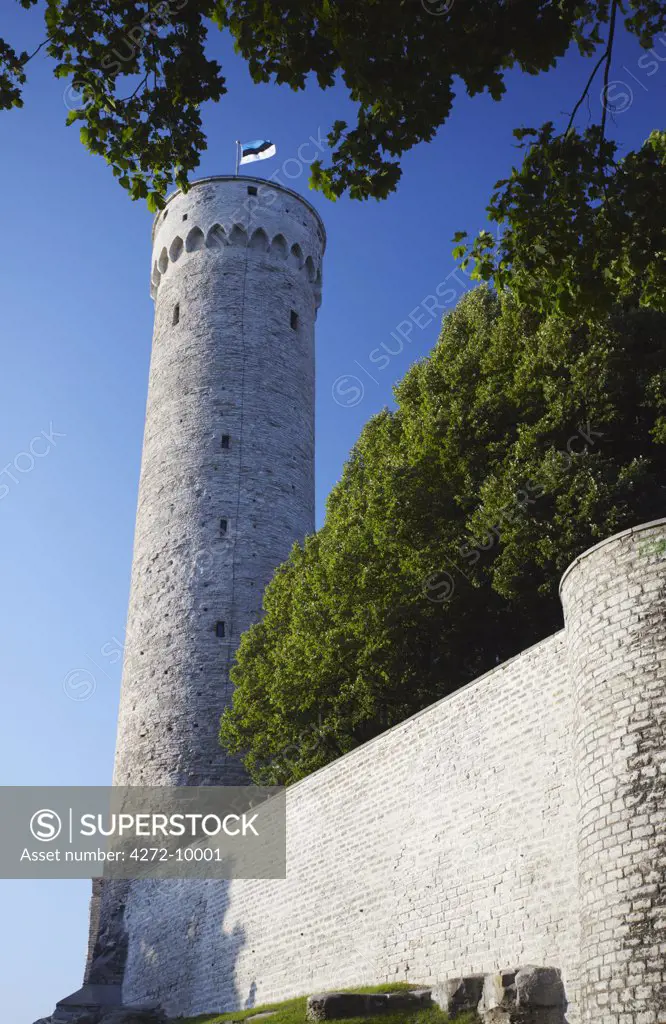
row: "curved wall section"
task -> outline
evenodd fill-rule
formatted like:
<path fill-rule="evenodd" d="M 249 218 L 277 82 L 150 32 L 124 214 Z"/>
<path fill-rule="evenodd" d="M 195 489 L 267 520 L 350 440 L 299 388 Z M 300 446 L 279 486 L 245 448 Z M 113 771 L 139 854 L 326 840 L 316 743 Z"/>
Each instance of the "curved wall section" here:
<path fill-rule="evenodd" d="M 581 933 L 581 1020 L 597 1024 L 654 1023 L 666 1020 L 666 526 L 662 521 L 614 537 L 586 553 L 573 564 L 563 579 L 561 591 L 565 612 L 568 659 L 574 710 L 574 768 L 579 797 L 578 844 Z"/>

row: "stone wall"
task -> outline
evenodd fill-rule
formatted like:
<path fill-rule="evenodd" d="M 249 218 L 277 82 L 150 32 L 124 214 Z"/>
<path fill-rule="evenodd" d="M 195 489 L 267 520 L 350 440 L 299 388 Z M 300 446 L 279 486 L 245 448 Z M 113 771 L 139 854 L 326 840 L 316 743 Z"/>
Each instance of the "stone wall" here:
<path fill-rule="evenodd" d="M 566 629 L 288 790 L 288 877 L 281 881 L 108 883 L 93 889 L 87 984 L 122 987 L 126 1002 L 159 1001 L 171 1015 L 230 1009 L 322 989 L 398 979 L 439 986 L 451 978 L 509 970 L 528 963 L 561 969 L 572 1024 L 662 1024 L 666 1021 L 666 794 L 664 556 L 666 525 L 663 521 L 611 538 L 576 560 L 562 582 Z M 243 780 L 242 766 L 217 745 L 218 716 L 231 697 L 229 670 L 240 634 L 260 617 L 263 588 L 292 545 L 314 528 L 314 325 L 322 289 L 323 224 L 311 206 L 295 193 L 266 181 L 243 176 L 205 179 L 171 198 L 154 225 L 151 287 L 156 307 L 114 782 L 154 785 L 232 784 Z"/>
<path fill-rule="evenodd" d="M 132 887 L 126 917 L 130 945 L 123 992 L 128 1001 L 160 1000 L 172 1015 L 237 1008 L 322 989 L 399 980 L 436 985 L 456 976 L 497 971 L 530 963 L 561 968 L 569 1005 L 566 1018 L 573 1024 L 656 1024 L 663 1021 L 666 943 L 664 774 L 666 755 L 663 712 L 666 701 L 664 590 L 666 586 L 666 520 L 611 538 L 576 561 L 562 581 L 567 628 L 288 790 L 288 875 L 287 880 L 143 883 Z"/>
<path fill-rule="evenodd" d="M 474 974 L 526 962 L 561 965 L 568 993 L 577 989 L 578 943 L 574 788 L 570 752 L 571 704 L 562 633 L 289 789 L 287 807 L 287 877 L 286 881 L 174 882 L 136 886 L 125 921 L 132 939 L 123 995 L 132 1001 L 161 998 L 173 1014 L 243 1006 L 253 996 L 259 1002 L 322 989 L 398 980 L 432 983 L 457 974 Z"/>

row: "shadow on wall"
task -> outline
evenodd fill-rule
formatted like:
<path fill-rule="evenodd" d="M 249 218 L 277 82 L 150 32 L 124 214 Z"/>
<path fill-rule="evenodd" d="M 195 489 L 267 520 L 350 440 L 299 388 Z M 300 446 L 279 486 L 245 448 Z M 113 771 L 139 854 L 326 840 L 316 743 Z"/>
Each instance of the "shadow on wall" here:
<path fill-rule="evenodd" d="M 157 1001 L 169 1016 L 242 1008 L 242 998 L 235 981 L 238 958 L 246 942 L 245 929 L 237 922 L 230 932 L 224 926 L 230 903 L 230 884 L 228 880 L 174 879 L 134 883 L 130 904 L 129 933 L 140 938 L 129 951 L 128 967 L 123 986 L 123 1002 L 135 1002 L 133 993 L 141 992 L 141 1002 Z M 255 1004 L 256 983 L 252 984 L 245 1005 L 247 1009 Z M 202 976 L 210 978 L 208 991 L 202 990 Z M 168 944 L 164 942 L 165 921 L 171 932 Z M 173 926 L 174 921 L 183 922 L 178 930 Z M 165 977 L 170 980 L 165 994 Z"/>
<path fill-rule="evenodd" d="M 257 985 L 255 980 L 251 984 L 248 995 L 244 1005 L 244 1009 L 249 1009 L 253 1008 L 256 1004 L 256 997 Z"/>

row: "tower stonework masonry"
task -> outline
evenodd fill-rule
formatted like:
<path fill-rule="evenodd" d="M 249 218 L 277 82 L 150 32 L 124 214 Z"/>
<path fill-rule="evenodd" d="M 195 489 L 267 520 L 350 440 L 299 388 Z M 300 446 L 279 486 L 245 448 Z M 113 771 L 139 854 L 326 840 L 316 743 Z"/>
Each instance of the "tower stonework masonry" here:
<path fill-rule="evenodd" d="M 262 179 L 218 177 L 195 182 L 187 193 L 175 193 L 154 223 L 151 292 L 155 300 L 155 321 L 135 539 L 114 780 L 119 785 L 231 785 L 246 780 L 238 763 L 219 748 L 219 716 L 232 697 L 229 672 L 241 633 L 260 618 L 263 591 L 277 565 L 287 557 L 293 544 L 314 530 L 314 323 L 320 302 L 325 231 L 319 215 L 299 195 Z"/>

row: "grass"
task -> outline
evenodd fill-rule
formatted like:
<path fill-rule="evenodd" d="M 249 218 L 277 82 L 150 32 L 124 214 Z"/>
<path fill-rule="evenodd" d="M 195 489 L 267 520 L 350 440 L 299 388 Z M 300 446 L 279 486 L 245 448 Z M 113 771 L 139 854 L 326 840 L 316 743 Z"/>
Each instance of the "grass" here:
<path fill-rule="evenodd" d="M 189 1018 L 179 1018 L 170 1024 L 229 1024 L 242 1021 L 246 1018 L 265 1011 L 276 1011 L 275 1016 L 266 1019 L 265 1024 L 306 1024 L 306 1011 L 307 997 L 301 997 L 275 1004 L 266 1004 L 243 1010 L 239 1010 L 221 1014 L 205 1015 Z M 414 1011 L 398 1011 L 370 1017 L 349 1018 L 336 1024 L 447 1024 L 449 1016 L 435 1005 L 430 1008 Z M 404 983 L 389 983 L 382 985 L 340 990 L 335 990 L 370 993 L 402 991 L 427 986 L 420 986 Z M 456 1024 L 473 1024 L 477 1019 L 474 1014 L 465 1014 L 456 1018 Z"/>

